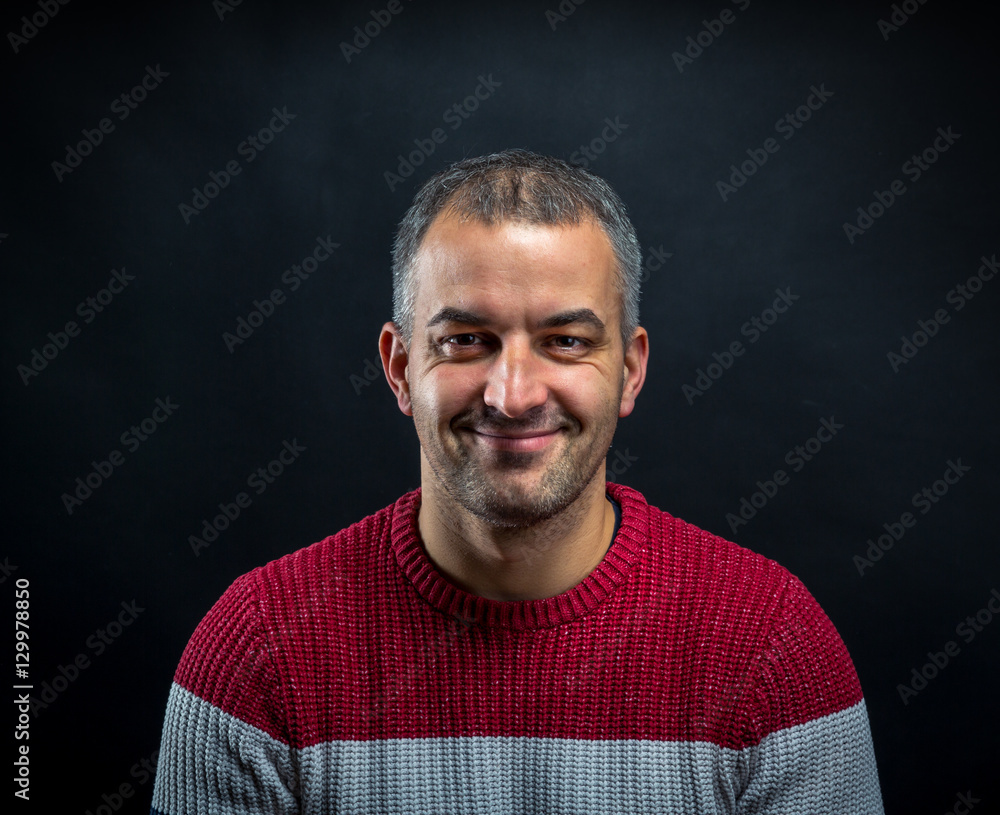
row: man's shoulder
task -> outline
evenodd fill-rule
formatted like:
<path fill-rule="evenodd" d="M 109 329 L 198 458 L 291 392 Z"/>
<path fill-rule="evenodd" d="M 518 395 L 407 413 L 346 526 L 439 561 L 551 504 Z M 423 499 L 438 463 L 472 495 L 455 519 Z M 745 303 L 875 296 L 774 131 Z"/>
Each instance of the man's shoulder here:
<path fill-rule="evenodd" d="M 801 703 L 781 725 L 798 724 L 857 703 L 862 697 L 853 663 L 833 623 L 806 586 L 796 575 L 774 560 L 691 524 L 645 502 L 641 495 L 627 487 L 622 494 L 626 501 L 641 501 L 649 528 L 646 581 L 660 588 L 665 623 L 679 621 L 673 629 L 703 642 L 706 650 L 691 649 L 689 669 L 696 673 L 724 654 L 725 664 L 757 665 L 754 676 L 768 676 L 768 682 L 807 683 L 821 680 L 828 697 L 797 689 Z"/>
<path fill-rule="evenodd" d="M 207 653 L 221 659 L 235 648 L 257 656 L 271 653 L 278 643 L 283 654 L 302 652 L 319 617 L 342 617 L 346 626 L 378 601 L 379 588 L 388 584 L 387 553 L 394 523 L 408 523 L 412 518 L 413 502 L 419 498 L 419 491 L 413 491 L 331 535 L 241 574 L 232 582 L 204 616 L 192 636 L 175 678 L 184 687 L 206 698 L 199 666 Z"/>
<path fill-rule="evenodd" d="M 683 609 L 703 624 L 726 632 L 723 637 L 736 634 L 745 643 L 756 639 L 761 643 L 788 636 L 789 632 L 838 651 L 843 650 L 835 628 L 815 597 L 799 577 L 775 560 L 701 528 L 647 502 L 644 496 L 632 488 L 614 485 L 623 506 L 633 503 L 632 515 L 638 527 L 645 527 L 649 550 L 645 556 L 647 581 L 659 588 L 664 608 Z"/>
<path fill-rule="evenodd" d="M 798 578 L 778 562 L 676 516 L 647 501 L 644 495 L 634 488 L 609 482 L 609 492 L 625 507 L 630 507 L 631 511 L 625 510 L 622 523 L 631 516 L 634 520 L 637 533 L 647 538 L 651 548 L 650 561 L 653 567 L 668 571 L 673 580 L 680 578 L 701 584 L 707 590 L 711 585 L 720 590 L 733 583 L 755 588 L 761 592 L 775 592 L 790 584 L 799 584 Z"/>

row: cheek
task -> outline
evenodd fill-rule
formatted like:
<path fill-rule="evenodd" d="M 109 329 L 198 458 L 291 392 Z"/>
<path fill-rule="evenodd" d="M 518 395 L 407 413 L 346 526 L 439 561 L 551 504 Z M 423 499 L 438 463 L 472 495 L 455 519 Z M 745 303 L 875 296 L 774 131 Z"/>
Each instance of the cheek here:
<path fill-rule="evenodd" d="M 442 422 L 446 423 L 457 415 L 477 406 L 477 397 L 481 403 L 482 386 L 476 377 L 467 369 L 450 368 L 446 366 L 440 366 L 426 373 L 421 379 L 413 398 L 422 412 L 433 418 L 434 423 Z"/>
<path fill-rule="evenodd" d="M 574 369 L 567 370 L 566 375 L 552 381 L 552 390 L 563 409 L 575 416 L 583 423 L 590 424 L 604 420 L 611 412 L 617 417 L 618 408 L 616 383 L 610 382 L 604 372 L 589 366 L 586 370 Z"/>

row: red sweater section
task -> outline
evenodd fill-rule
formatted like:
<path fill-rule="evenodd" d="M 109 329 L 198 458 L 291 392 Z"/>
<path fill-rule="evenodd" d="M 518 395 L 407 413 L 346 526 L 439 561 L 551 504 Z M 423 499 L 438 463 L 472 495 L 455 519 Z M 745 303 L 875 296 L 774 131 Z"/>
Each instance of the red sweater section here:
<path fill-rule="evenodd" d="M 428 559 L 416 529 L 420 489 L 331 537 L 239 577 L 199 625 L 181 661 L 174 681 L 209 703 L 298 749 L 334 740 L 495 736 L 605 740 L 628 739 L 706 741 L 738 750 L 758 743 L 768 734 L 848 708 L 863 699 L 852 661 L 832 624 L 802 584 L 778 564 L 651 507 L 635 489 L 609 482 L 606 489 L 623 508 L 620 530 L 603 561 L 583 582 L 557 597 L 531 601 L 495 601 L 476 596 L 450 583 Z"/>

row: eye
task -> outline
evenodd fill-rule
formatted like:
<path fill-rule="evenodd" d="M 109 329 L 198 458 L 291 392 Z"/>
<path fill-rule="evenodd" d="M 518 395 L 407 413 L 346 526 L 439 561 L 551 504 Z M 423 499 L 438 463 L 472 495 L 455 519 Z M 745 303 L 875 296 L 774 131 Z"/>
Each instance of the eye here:
<path fill-rule="evenodd" d="M 554 337 L 554 343 L 560 348 L 569 350 L 581 347 L 587 344 L 583 338 L 566 335 Z"/>
<path fill-rule="evenodd" d="M 473 334 L 457 334 L 444 338 L 443 342 L 450 345 L 466 347 L 470 346 L 478 342 L 479 338 Z"/>

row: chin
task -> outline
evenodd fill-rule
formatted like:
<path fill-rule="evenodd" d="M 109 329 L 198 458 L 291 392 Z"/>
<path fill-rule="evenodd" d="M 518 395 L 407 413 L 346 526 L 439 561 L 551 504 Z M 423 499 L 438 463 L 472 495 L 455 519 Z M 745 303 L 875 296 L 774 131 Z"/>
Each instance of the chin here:
<path fill-rule="evenodd" d="M 502 528 L 530 528 L 557 516 L 577 501 L 595 475 L 599 466 L 599 461 L 588 478 L 577 480 L 564 469 L 533 474 L 522 471 L 497 479 L 484 478 L 479 474 L 463 480 L 454 497 L 470 512 L 485 521 Z"/>
<path fill-rule="evenodd" d="M 554 510 L 509 503 L 505 504 L 499 502 L 495 504 L 485 504 L 481 503 L 465 505 L 467 509 L 482 520 L 496 527 L 511 529 L 527 529 L 546 521 L 558 514 L 562 508 Z"/>

